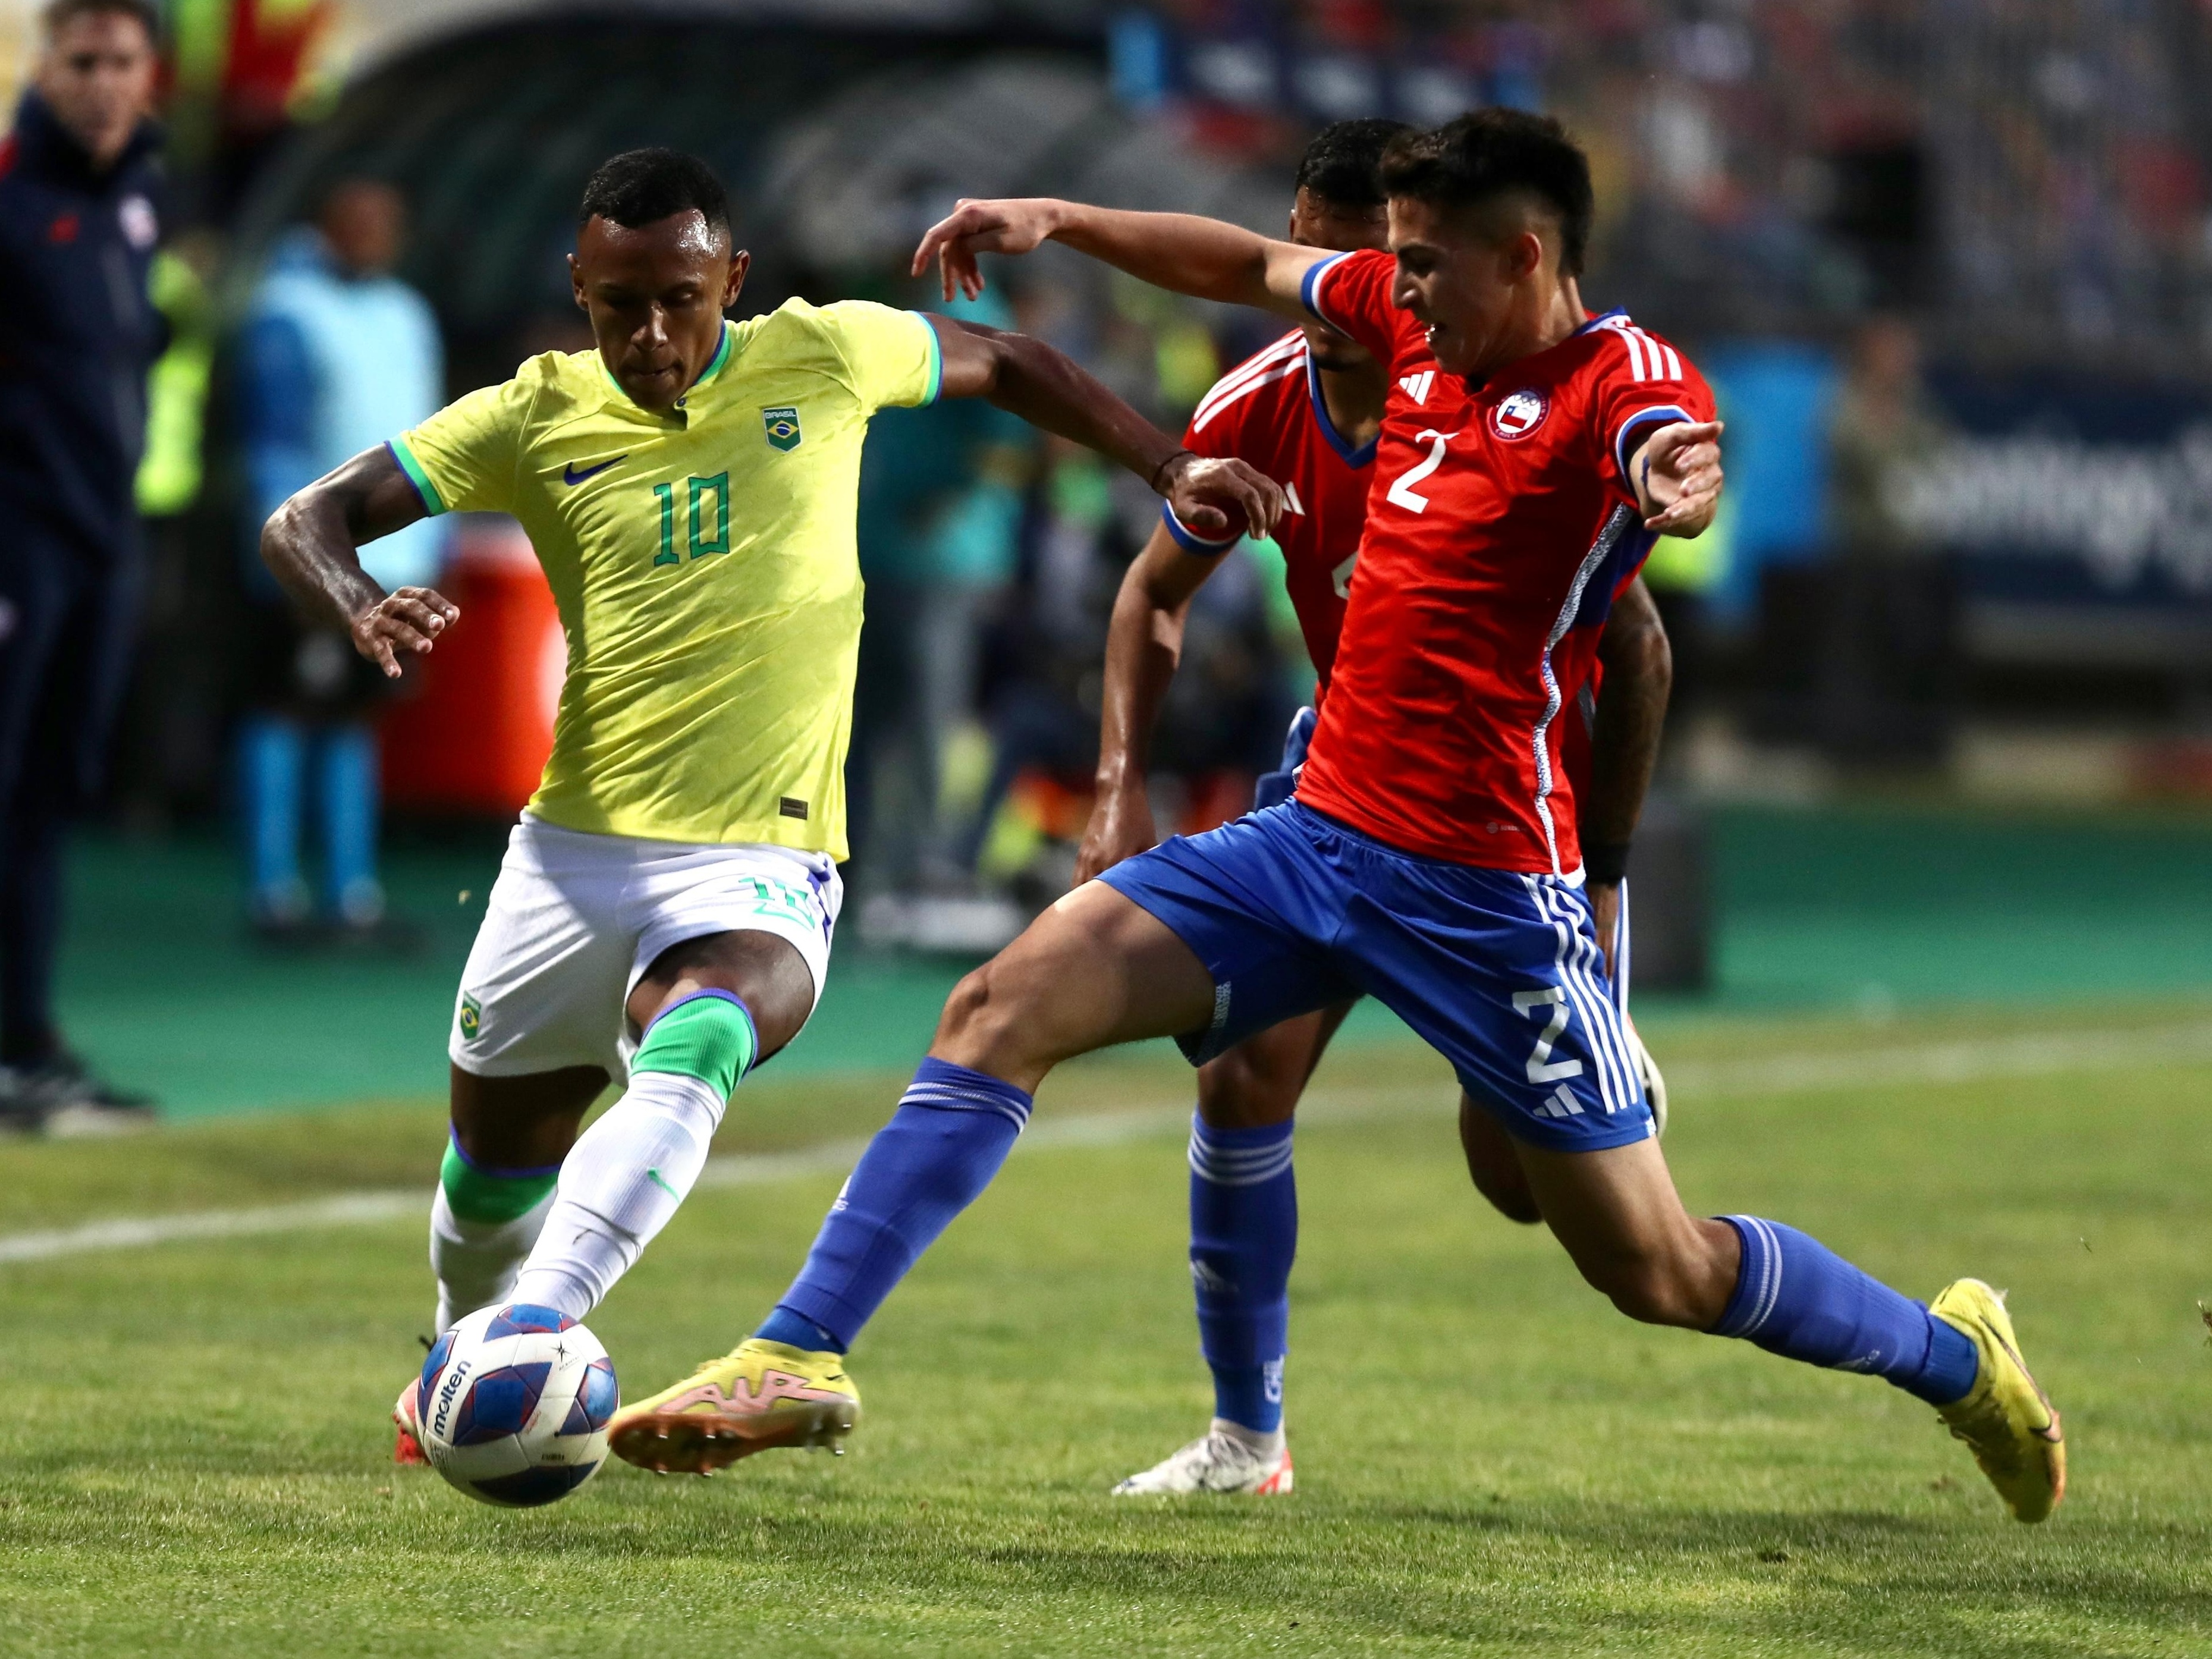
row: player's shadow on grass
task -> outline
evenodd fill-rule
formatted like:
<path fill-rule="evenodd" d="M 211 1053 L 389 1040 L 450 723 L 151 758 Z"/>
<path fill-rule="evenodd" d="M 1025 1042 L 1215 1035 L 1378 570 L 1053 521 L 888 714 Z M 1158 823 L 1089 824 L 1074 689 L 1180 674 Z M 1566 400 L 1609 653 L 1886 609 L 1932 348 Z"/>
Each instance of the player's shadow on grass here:
<path fill-rule="evenodd" d="M 1665 1637 L 1705 1652 L 1742 1650 L 1746 1644 L 1815 1644 L 1847 1636 L 1851 1649 L 2057 1659 L 2082 1650 L 2079 1624 L 2197 1636 L 2212 1631 L 2212 1591 L 2195 1588 L 2212 1546 L 2212 1524 L 2090 1515 L 2032 1530 L 1977 1512 L 1915 1516 L 1873 1511 L 1696 1510 L 1474 1498 L 1464 1504 L 1231 1504 L 1211 1500 L 1054 1502 L 981 1515 L 953 1492 L 933 1512 L 919 1491 L 887 1493 L 702 1492 L 673 1507 L 655 1496 L 610 1509 L 569 1508 L 470 1532 L 476 1547 L 511 1559 L 746 1560 L 772 1575 L 805 1574 L 805 1561 L 837 1560 L 840 1593 L 862 1600 L 995 1605 L 1036 1595 L 1126 1598 L 1235 1621 L 1257 1605 L 1298 1610 L 1401 1639 L 1551 1641 L 1601 1629 L 1625 1638 Z M 1562 1579 L 1590 1587 L 1589 1596 L 1558 1597 Z"/>

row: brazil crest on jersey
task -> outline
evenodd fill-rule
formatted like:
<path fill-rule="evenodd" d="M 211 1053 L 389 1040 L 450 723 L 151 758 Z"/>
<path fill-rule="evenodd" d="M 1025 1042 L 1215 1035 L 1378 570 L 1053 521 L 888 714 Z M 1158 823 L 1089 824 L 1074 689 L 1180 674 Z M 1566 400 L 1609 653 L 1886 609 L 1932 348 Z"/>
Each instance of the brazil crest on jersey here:
<path fill-rule="evenodd" d="M 1639 568 L 1650 544 L 1625 471 L 1636 448 L 1661 424 L 1713 417 L 1710 388 L 1671 345 L 1612 313 L 1476 386 L 1440 372 L 1419 320 L 1390 305 L 1394 258 L 1365 250 L 1320 262 L 1305 278 L 1308 307 L 1369 349 L 1392 377 L 1359 560 L 1339 645 L 1332 687 L 1296 793 L 1304 803 L 1404 851 L 1507 872 L 1567 873 L 1581 864 L 1571 791 L 1559 765 L 1563 710 L 1588 678 L 1614 592 Z"/>
<path fill-rule="evenodd" d="M 1286 500 L 1273 536 L 1284 554 L 1286 588 L 1318 678 L 1316 707 L 1324 706 L 1359 544 L 1376 445 L 1353 447 L 1331 422 L 1304 332 L 1295 331 L 1223 376 L 1194 410 L 1182 441 L 1187 447 L 1208 459 L 1241 459 L 1283 487 Z M 1168 531 L 1187 551 L 1214 556 L 1236 545 L 1242 531 L 1218 540 L 1200 537 L 1163 507 Z"/>
<path fill-rule="evenodd" d="M 858 301 L 815 307 L 796 299 L 767 316 L 726 325 L 722 346 L 700 380 L 671 411 L 656 415 L 631 402 L 592 352 L 533 357 L 508 382 L 470 394 L 391 443 L 429 510 L 503 511 L 520 519 L 549 578 L 569 653 L 551 754 L 530 811 L 571 830 L 696 842 L 761 842 L 847 857 L 843 776 L 862 616 L 855 526 L 859 468 L 868 420 L 879 407 L 927 404 L 938 393 L 942 365 L 935 328 L 919 314 Z"/>

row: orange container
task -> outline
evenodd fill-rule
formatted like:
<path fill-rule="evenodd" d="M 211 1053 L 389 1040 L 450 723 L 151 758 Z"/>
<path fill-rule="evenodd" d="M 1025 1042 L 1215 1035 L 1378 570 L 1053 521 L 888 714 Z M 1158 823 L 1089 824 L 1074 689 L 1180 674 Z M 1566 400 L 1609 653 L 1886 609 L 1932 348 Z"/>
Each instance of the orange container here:
<path fill-rule="evenodd" d="M 565 642 L 550 589 L 526 535 L 513 520 L 488 517 L 461 521 L 440 591 L 460 608 L 460 620 L 422 663 L 416 685 L 392 705 L 382 726 L 382 771 L 386 799 L 397 806 L 513 816 L 533 793 L 551 746 L 559 691 L 566 664 Z"/>

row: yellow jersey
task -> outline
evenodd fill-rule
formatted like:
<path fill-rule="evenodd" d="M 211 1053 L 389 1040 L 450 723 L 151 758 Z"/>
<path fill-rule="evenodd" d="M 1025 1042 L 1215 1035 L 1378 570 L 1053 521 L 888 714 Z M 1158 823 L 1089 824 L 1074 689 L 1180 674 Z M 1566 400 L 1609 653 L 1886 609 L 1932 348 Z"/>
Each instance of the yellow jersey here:
<path fill-rule="evenodd" d="M 760 842 L 847 858 L 844 777 L 862 611 L 855 526 L 859 472 L 868 420 L 878 408 L 933 402 L 942 374 L 935 328 L 920 314 L 859 301 L 816 307 L 794 299 L 768 316 L 725 325 L 721 346 L 698 382 L 665 414 L 640 408 L 617 385 L 595 352 L 538 356 L 507 382 L 469 394 L 390 443 L 429 511 L 504 511 L 520 520 L 547 574 L 567 638 L 568 660 L 550 757 L 529 810 L 548 822 L 581 831 L 701 843 Z"/>

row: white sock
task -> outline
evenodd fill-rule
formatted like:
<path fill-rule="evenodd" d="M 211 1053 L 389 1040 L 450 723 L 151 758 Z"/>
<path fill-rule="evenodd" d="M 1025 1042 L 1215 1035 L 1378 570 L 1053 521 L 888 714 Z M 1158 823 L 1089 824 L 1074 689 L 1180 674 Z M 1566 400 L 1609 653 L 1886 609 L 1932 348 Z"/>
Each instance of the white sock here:
<path fill-rule="evenodd" d="M 551 1307 L 580 1320 L 592 1310 L 672 1216 L 697 1179 L 726 1103 L 707 1081 L 672 1073 L 634 1073 L 627 1092 L 580 1137 L 565 1159 L 544 1227 L 516 1281 L 513 1299 Z"/>
<path fill-rule="evenodd" d="M 508 1299 L 520 1267 L 537 1241 L 556 1195 L 550 1192 L 529 1211 L 508 1222 L 468 1221 L 454 1215 L 442 1182 L 434 1194 L 430 1224 L 429 1256 L 440 1291 L 434 1332 L 442 1334 L 467 1313 Z"/>
<path fill-rule="evenodd" d="M 1257 1455 L 1272 1455 L 1280 1451 L 1286 1443 L 1285 1434 L 1280 1427 L 1271 1432 L 1262 1432 L 1218 1416 L 1211 1420 L 1209 1433 L 1224 1436 L 1246 1448 Z"/>

